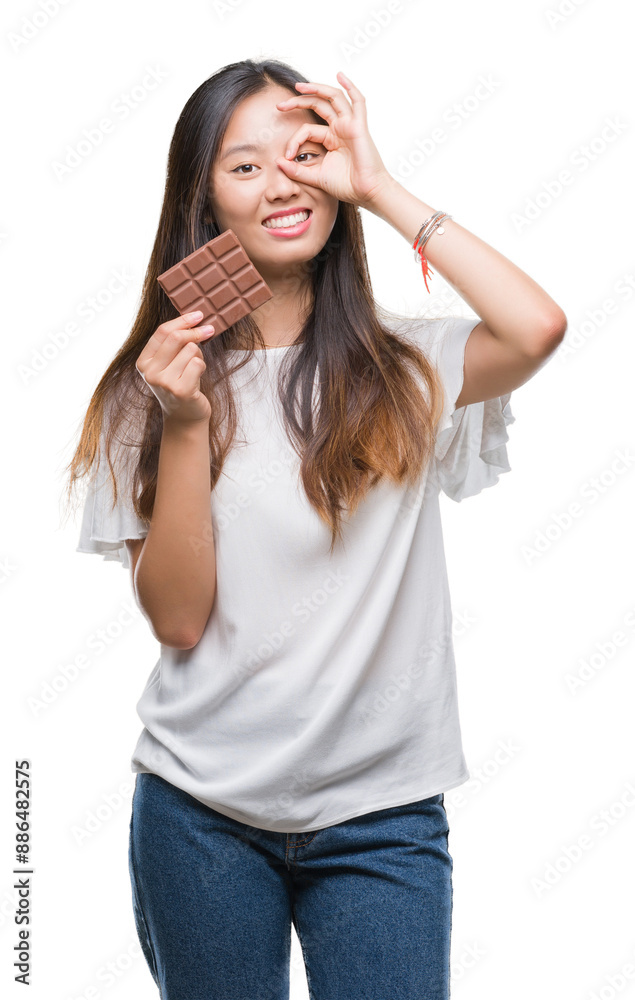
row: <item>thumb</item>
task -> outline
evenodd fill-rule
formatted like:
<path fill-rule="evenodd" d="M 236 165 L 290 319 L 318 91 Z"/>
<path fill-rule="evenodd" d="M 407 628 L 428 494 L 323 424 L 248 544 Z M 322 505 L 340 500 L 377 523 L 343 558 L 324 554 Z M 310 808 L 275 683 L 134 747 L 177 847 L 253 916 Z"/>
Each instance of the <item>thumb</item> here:
<path fill-rule="evenodd" d="M 278 157 L 276 162 L 286 170 L 286 172 L 294 176 L 297 174 L 298 168 L 300 165 L 289 159 L 283 156 L 284 157 Z"/>
<path fill-rule="evenodd" d="M 279 157 L 276 161 L 278 165 L 282 167 L 283 171 L 289 176 L 311 186 L 319 187 L 320 186 L 316 181 L 314 177 L 305 165 L 296 163 L 284 157 Z"/>

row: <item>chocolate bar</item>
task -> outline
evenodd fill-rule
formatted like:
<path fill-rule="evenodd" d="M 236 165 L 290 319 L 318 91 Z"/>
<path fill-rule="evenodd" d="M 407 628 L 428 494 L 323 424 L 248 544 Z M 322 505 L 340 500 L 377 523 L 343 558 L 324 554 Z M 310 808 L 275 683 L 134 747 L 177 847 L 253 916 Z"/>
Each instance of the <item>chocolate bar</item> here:
<path fill-rule="evenodd" d="M 204 316 L 197 325 L 212 324 L 217 335 L 273 297 L 273 293 L 252 263 L 234 232 L 228 229 L 184 258 L 179 262 L 158 276 L 158 281 L 180 314 L 201 310 Z"/>

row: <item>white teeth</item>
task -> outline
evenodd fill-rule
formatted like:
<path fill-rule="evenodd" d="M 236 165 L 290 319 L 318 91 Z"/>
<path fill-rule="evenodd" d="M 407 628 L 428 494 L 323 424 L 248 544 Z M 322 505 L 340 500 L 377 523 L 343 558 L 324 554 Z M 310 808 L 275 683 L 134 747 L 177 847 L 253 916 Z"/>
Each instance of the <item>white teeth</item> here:
<path fill-rule="evenodd" d="M 288 228 L 308 219 L 309 215 L 309 211 L 304 211 L 291 216 L 280 217 L 268 220 L 262 223 L 266 228 Z"/>

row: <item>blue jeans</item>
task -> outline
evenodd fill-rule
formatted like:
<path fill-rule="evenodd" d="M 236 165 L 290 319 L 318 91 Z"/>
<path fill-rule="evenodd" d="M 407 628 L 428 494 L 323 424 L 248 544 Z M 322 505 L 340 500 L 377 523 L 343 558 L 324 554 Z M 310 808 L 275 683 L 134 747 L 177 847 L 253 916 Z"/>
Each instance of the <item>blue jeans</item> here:
<path fill-rule="evenodd" d="M 130 825 L 129 862 L 135 922 L 140 943 L 162 1000 L 289 1000 L 292 922 L 301 945 L 310 1000 L 447 1000 L 449 996 L 453 861 L 448 851 L 448 826 L 443 793 L 409 804 L 372 812 L 314 832 L 300 833 L 272 832 L 241 823 L 210 808 L 154 773 L 137 772 Z"/>

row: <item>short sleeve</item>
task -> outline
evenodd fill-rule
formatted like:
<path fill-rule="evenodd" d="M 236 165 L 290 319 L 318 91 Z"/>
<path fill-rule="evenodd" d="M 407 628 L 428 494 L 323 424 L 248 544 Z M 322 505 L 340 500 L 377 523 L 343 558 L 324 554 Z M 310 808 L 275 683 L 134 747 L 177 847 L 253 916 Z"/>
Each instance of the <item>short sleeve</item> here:
<path fill-rule="evenodd" d="M 130 562 L 124 540 L 144 538 L 148 534 L 149 524 L 138 517 L 133 508 L 129 481 L 118 468 L 116 457 L 117 443 L 113 445 L 113 465 L 117 474 L 117 504 L 113 507 L 113 494 L 110 471 L 106 460 L 104 435 L 102 431 L 97 470 L 90 480 L 84 505 L 78 546 L 75 551 L 83 553 L 101 554 L 105 560 L 117 561 L 126 569 L 130 569 Z"/>
<path fill-rule="evenodd" d="M 511 393 L 455 409 L 455 403 L 463 387 L 465 347 L 470 334 L 481 319 L 450 317 L 437 324 L 437 330 L 430 343 L 430 355 L 437 367 L 444 386 L 444 408 L 436 433 L 435 448 L 430 477 L 446 495 L 457 502 L 474 495 L 497 483 L 502 473 L 511 471 L 506 446 L 509 439 L 506 427 L 515 421 L 510 405 Z"/>

